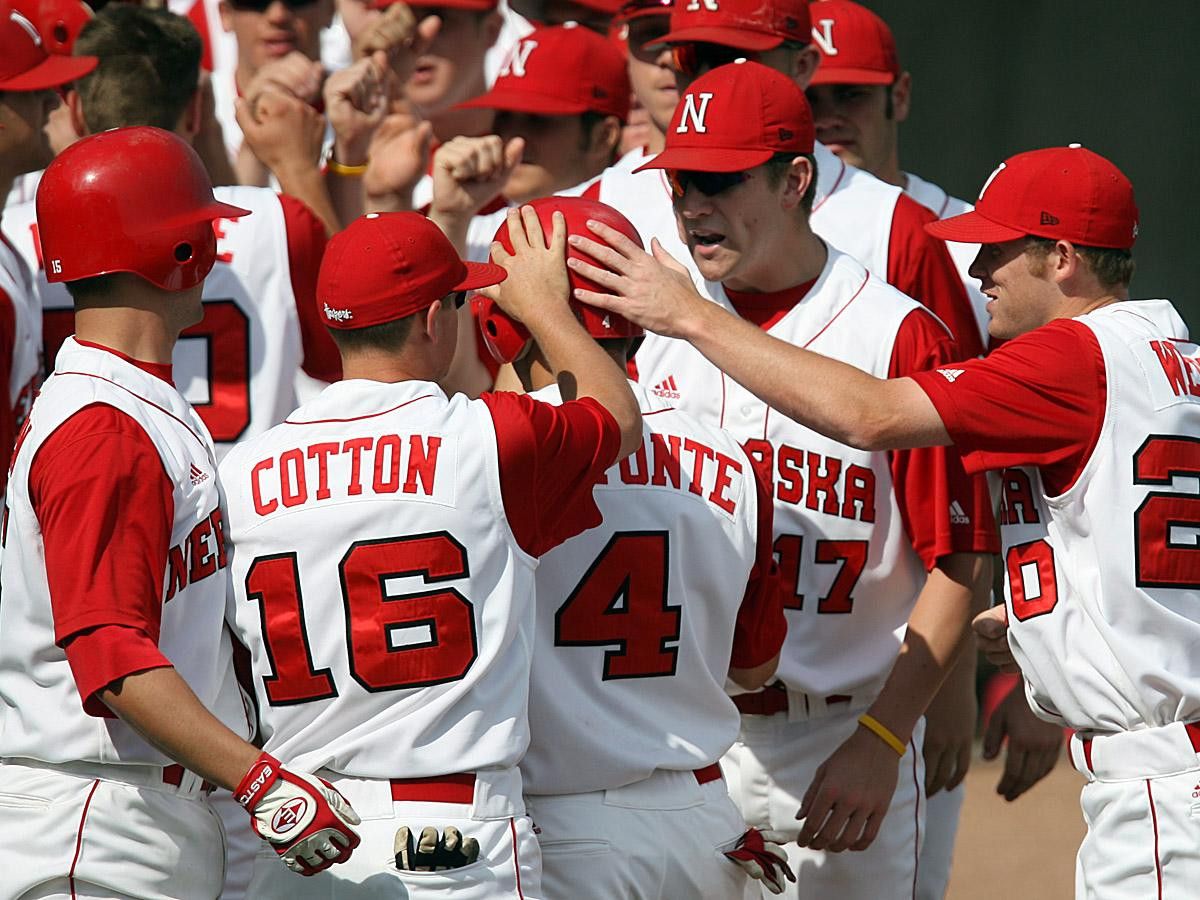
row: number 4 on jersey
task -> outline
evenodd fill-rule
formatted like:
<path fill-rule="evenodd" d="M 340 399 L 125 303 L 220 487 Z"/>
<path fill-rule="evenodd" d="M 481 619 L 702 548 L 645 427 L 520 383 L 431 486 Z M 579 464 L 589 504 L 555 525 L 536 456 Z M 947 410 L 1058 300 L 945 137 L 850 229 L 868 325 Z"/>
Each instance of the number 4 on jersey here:
<path fill-rule="evenodd" d="M 668 603 L 669 559 L 668 531 L 616 532 L 555 615 L 555 646 L 613 646 L 605 654 L 603 680 L 675 675 L 679 647 L 667 645 L 680 637 L 681 607 Z"/>

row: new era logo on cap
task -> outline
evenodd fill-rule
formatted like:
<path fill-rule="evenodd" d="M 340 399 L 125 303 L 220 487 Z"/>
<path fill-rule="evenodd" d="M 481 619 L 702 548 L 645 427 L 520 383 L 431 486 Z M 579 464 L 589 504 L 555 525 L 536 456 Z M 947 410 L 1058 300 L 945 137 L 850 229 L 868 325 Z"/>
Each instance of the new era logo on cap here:
<path fill-rule="evenodd" d="M 1045 211 L 1042 211 L 1040 217 L 1040 225 L 1056 225 L 1060 224 L 1060 220 L 1053 215 Z"/>

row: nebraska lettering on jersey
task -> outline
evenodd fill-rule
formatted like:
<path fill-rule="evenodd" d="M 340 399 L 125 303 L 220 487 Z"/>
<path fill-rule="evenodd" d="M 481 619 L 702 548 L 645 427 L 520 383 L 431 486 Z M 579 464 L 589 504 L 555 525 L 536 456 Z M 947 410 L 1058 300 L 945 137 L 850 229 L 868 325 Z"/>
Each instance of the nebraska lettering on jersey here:
<path fill-rule="evenodd" d="M 1000 525 L 1040 524 L 1041 520 L 1038 511 L 1038 507 L 1029 475 L 1025 470 L 1018 468 L 1005 468 L 1000 475 L 1002 497 L 999 515 Z"/>
<path fill-rule="evenodd" d="M 407 494 L 449 503 L 453 492 L 453 477 L 438 479 L 439 459 L 444 459 L 443 438 L 439 436 L 385 434 L 377 436 L 366 435 L 337 442 L 321 442 L 302 448 L 293 448 L 258 461 L 250 470 L 250 489 L 255 512 L 260 516 L 267 516 L 279 510 L 332 499 L 339 501 L 366 493 L 380 495 Z M 453 454 L 443 469 L 453 468 L 454 460 Z"/>
<path fill-rule="evenodd" d="M 1174 397 L 1181 398 L 1200 398 L 1200 359 L 1182 354 L 1172 341 L 1149 341 L 1149 346 L 1153 351 Z"/>
<path fill-rule="evenodd" d="M 731 516 L 735 514 L 737 503 L 730 490 L 743 474 L 743 467 L 737 460 L 698 441 L 674 435 L 650 433 L 648 446 L 645 440 L 635 453 L 621 461 L 617 469 L 620 482 L 626 485 L 650 485 L 660 487 L 670 487 L 702 497 Z M 598 484 L 607 485 L 609 472 Z"/>
<path fill-rule="evenodd" d="M 876 520 L 875 496 L 876 492 L 876 476 L 872 469 L 852 463 L 848 464 L 836 457 L 781 444 L 776 449 L 770 441 L 752 438 L 744 443 L 745 451 L 761 465 L 763 471 L 771 471 L 774 497 L 778 502 L 799 505 L 802 501 L 807 509 L 842 518 L 872 523 Z"/>
<path fill-rule="evenodd" d="M 185 539 L 170 548 L 168 555 L 167 580 L 164 602 L 170 601 L 177 593 L 187 587 L 211 576 L 218 571 L 226 568 L 227 562 L 222 513 L 219 507 L 211 511 L 207 517 L 197 524 Z"/>

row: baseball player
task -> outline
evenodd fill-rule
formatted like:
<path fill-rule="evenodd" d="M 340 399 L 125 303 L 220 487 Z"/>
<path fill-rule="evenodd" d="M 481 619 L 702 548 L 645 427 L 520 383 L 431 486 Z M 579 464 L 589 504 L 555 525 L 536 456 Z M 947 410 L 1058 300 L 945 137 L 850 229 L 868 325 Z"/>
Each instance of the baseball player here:
<path fill-rule="evenodd" d="M 983 598 L 996 539 L 985 482 L 967 478 L 954 454 L 939 450 L 890 454 L 866 452 L 816 434 L 790 418 L 787 406 L 767 405 L 683 342 L 689 353 L 667 378 L 652 383 L 651 391 L 708 423 L 728 429 L 773 473 L 775 550 L 787 585 L 788 634 L 775 683 L 762 692 L 734 697 L 743 715 L 741 735 L 724 761 L 732 792 L 749 824 L 801 836 L 788 850 L 799 880 L 792 897 L 911 897 L 924 817 L 921 714 L 964 644 L 977 591 Z M 874 278 L 857 261 L 822 242 L 807 226 L 807 206 L 813 194 L 813 124 L 803 93 L 793 81 L 760 63 L 744 62 L 716 68 L 687 88 L 667 135 L 666 149 L 648 165 L 664 171 L 675 192 L 676 218 L 710 297 L 747 327 L 791 345 L 807 347 L 883 377 L 925 369 L 957 358 L 952 339 L 929 311 Z M 661 265 L 611 229 L 598 227 L 619 252 L 578 236 L 571 243 L 627 277 L 633 259 L 655 277 Z M 626 279 L 575 259 L 568 264 L 608 290 Z M 834 827 L 818 831 L 831 795 L 841 798 Z M 671 263 L 671 271 L 691 285 L 682 264 Z M 669 260 L 657 243 L 655 257 Z"/>
<path fill-rule="evenodd" d="M 326 242 L 323 227 L 302 203 L 263 188 L 221 187 L 216 193 L 226 203 L 255 211 L 255 216 L 215 223 L 219 254 L 204 287 L 204 318 L 185 330 L 175 350 L 175 381 L 196 408 L 222 456 L 237 440 L 263 432 L 298 405 L 298 383 L 311 377 L 322 383 L 338 379 L 341 370 L 336 350 L 318 319 L 315 298 L 316 271 Z M 115 3 L 90 22 L 78 40 L 78 49 L 99 58 L 100 64 L 94 73 L 76 79 L 65 100 L 78 135 L 124 125 L 149 124 L 170 127 L 186 137 L 194 133 L 200 42 L 186 19 L 164 11 Z M 10 211 L 13 239 L 37 275 L 43 303 L 43 325 L 46 360 L 53 360 L 62 341 L 75 330 L 70 295 L 49 277 L 32 204 Z"/>
<path fill-rule="evenodd" d="M 211 441 L 201 420 L 171 383 L 171 349 L 180 330 L 201 317 L 201 283 L 217 256 L 212 222 L 249 213 L 215 200 L 201 162 L 185 142 L 163 130 L 117 129 L 79 142 L 50 164 L 38 189 L 38 211 L 51 279 L 68 284 L 78 308 L 78 332 L 65 343 L 21 433 L 6 494 L 0 563 L 4 599 L 0 622 L 0 799 L 23 814 L 0 817 L 0 857 L 8 896 L 62 898 L 81 896 L 213 898 L 220 890 L 225 851 L 220 827 L 206 799 L 214 783 L 234 792 L 252 817 L 255 829 L 293 869 L 310 875 L 346 858 L 359 840 L 352 827 L 359 819 L 335 790 L 308 776 L 292 773 L 242 738 L 248 727 L 233 674 L 230 639 L 224 623 L 226 585 L 221 496 Z"/>
<path fill-rule="evenodd" d="M 813 230 L 823 239 L 862 262 L 873 273 L 930 308 L 949 327 L 964 357 L 978 355 L 983 349 L 969 302 L 945 245 L 929 239 L 922 227 L 935 217 L 893 185 L 889 185 L 847 164 L 819 144 L 813 148 L 818 180 L 811 219 Z M 812 45 L 809 4 L 804 0 L 723 0 L 719 3 L 671 4 L 668 33 L 652 36 L 650 18 L 661 20 L 661 15 L 649 12 L 641 1 L 625 8 L 638 11 L 638 18 L 629 20 L 631 38 L 651 40 L 646 53 L 664 44 L 672 46 L 679 90 L 712 66 L 738 58 L 754 58 L 794 79 L 803 90 L 815 71 L 820 57 Z M 645 237 L 656 237 L 673 256 L 691 268 L 690 256 L 676 232 L 669 202 L 670 189 L 659 172 L 630 172 L 637 165 L 618 165 L 606 172 L 592 196 L 623 211 Z M 638 368 L 653 384 L 672 374 L 671 345 L 650 334 L 638 355 Z M 650 88 L 654 80 L 633 78 L 639 100 L 654 116 L 663 106 Z M 655 119 L 661 129 L 668 124 Z"/>
<path fill-rule="evenodd" d="M 43 129 L 57 101 L 55 89 L 95 69 L 96 59 L 87 57 L 71 58 L 49 54 L 35 22 L 7 2 L 0 2 L 0 196 L 7 196 L 16 178 L 44 167 L 52 155 Z M 8 238 L 13 224 L 5 208 L 0 221 L 0 487 L 4 484 L 16 435 L 27 414 L 41 376 L 41 325 L 31 273 Z"/>
<path fill-rule="evenodd" d="M 899 378 L 883 379 L 769 338 L 696 296 L 683 280 L 652 261 L 639 269 L 637 289 L 626 279 L 601 280 L 605 289 L 636 300 L 581 293 L 580 298 L 687 340 L 751 391 L 819 431 L 863 448 L 957 444 L 970 471 L 998 470 L 1004 491 L 1000 516 L 1006 572 L 1005 604 L 985 613 L 976 624 L 992 654 L 1009 648 L 1024 675 L 1030 705 L 1039 716 L 1075 729 L 1071 760 L 1088 781 L 1081 800 L 1089 831 L 1078 853 L 1077 898 L 1125 898 L 1190 894 L 1198 862 L 1194 818 L 1200 688 L 1191 649 L 1197 638 L 1200 554 L 1188 536 L 1198 521 L 1200 350 L 1167 300 L 1129 300 L 1138 213 L 1130 183 L 1110 161 L 1076 144 L 1023 153 L 1006 160 L 986 182 L 974 211 L 928 226 L 935 236 L 982 244 L 973 269 L 989 299 L 990 335 L 1009 341 L 990 356 Z"/>
<path fill-rule="evenodd" d="M 591 488 L 609 467 L 641 445 L 641 415 L 622 373 L 576 322 L 561 291 L 519 275 L 528 258 L 563 252 L 566 228 L 558 221 L 547 249 L 535 214 L 523 216 L 530 236 L 510 264 L 523 293 L 501 294 L 501 302 L 530 328 L 552 367 L 572 383 L 579 399 L 556 407 L 510 393 L 448 399 L 436 383 L 446 374 L 456 344 L 457 310 L 465 291 L 497 283 L 506 273 L 494 264 L 464 264 L 437 227 L 415 212 L 367 215 L 333 238 L 321 270 L 318 302 L 343 354 L 346 379 L 295 411 L 283 424 L 234 448 L 221 465 L 228 497 L 234 610 L 239 630 L 252 655 L 263 747 L 318 772 L 364 812 L 363 847 L 348 866 L 297 887 L 259 857 L 249 895 L 253 897 L 434 897 L 541 897 L 538 846 L 523 806 L 518 762 L 528 742 L 527 708 L 536 557 L 601 520 Z M 514 209 L 509 231 L 522 228 Z"/>
<path fill-rule="evenodd" d="M 604 523 L 543 555 L 536 574 L 537 614 L 530 696 L 531 744 L 521 764 L 528 810 L 538 826 L 546 896 L 584 898 L 740 897 L 747 876 L 718 852 L 737 849 L 747 826 L 726 791 L 718 762 L 738 733 L 739 713 L 724 690 L 727 675 L 740 689 L 756 690 L 773 676 L 785 630 L 781 587 L 771 555 L 771 494 L 733 437 L 698 422 L 631 382 L 643 413 L 643 441 L 635 454 L 609 470 L 595 490 Z M 503 313 L 484 300 L 480 320 L 485 338 L 500 362 L 513 362 L 524 389 L 541 402 L 562 403 L 562 394 L 539 348 Z M 636 242 L 641 240 L 623 216 L 595 201 L 557 196 L 532 203 L 545 228 L 561 210 L 570 234 L 587 234 L 588 218 L 606 222 Z M 642 332 L 615 316 L 571 303 L 586 329 L 622 368 Z M 762 867 L 760 854 L 756 871 L 781 888 L 782 867 Z M 512 246 L 505 225 L 496 236 L 506 249 Z M 595 286 L 572 274 L 570 286 Z"/>

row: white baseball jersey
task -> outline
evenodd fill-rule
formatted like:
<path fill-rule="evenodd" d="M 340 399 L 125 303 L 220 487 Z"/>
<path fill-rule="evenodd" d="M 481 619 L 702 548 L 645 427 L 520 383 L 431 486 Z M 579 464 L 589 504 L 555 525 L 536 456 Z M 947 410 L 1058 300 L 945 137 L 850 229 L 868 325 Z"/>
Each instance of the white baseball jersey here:
<path fill-rule="evenodd" d="M 962 536 L 923 554 L 927 561 L 943 552 L 989 550 L 983 536 L 991 525 L 985 486 L 947 475 L 944 467 L 932 466 L 929 477 L 950 478 L 953 494 L 943 502 L 958 506 L 926 509 L 929 521 L 908 522 L 893 477 L 892 454 L 857 450 L 824 437 L 779 414 L 711 364 L 685 341 L 660 339 L 653 365 L 643 368 L 642 351 L 638 353 L 639 376 L 657 396 L 669 398 L 703 422 L 730 430 L 752 456 L 761 457 L 774 474 L 776 551 L 788 592 L 788 633 L 777 675 L 790 689 L 820 695 L 871 693 L 882 685 L 896 657 L 913 604 L 925 579 L 925 566 L 914 550 L 914 542 L 931 529 Z M 888 377 L 902 323 L 921 306 L 868 273 L 855 259 L 830 247 L 827 264 L 809 292 L 766 331 L 784 341 L 845 361 L 879 377 Z M 708 294 L 731 310 L 732 305 L 720 284 L 706 283 Z M 922 502 L 908 493 L 908 503 Z M 927 327 L 942 331 L 931 319 Z"/>
<path fill-rule="evenodd" d="M 921 228 L 928 211 L 904 196 L 902 190 L 846 163 L 818 142 L 813 150 L 817 166 L 817 186 L 810 221 L 811 230 L 828 243 L 855 258 L 877 276 L 927 306 L 946 324 L 959 341 L 964 356 L 972 356 L 983 349 L 977 342 L 978 326 L 949 259 L 943 267 L 936 255 L 940 251 Z M 635 225 L 647 248 L 656 237 L 666 251 L 688 269 L 702 294 L 705 285 L 679 232 L 672 205 L 671 191 L 663 170 L 631 171 L 649 159 L 637 148 L 600 175 L 599 188 L 584 193 L 619 210 Z M 639 370 L 657 355 L 661 337 L 649 333 L 638 355 Z"/>
<path fill-rule="evenodd" d="M 535 559 L 521 548 L 506 511 L 498 433 L 513 423 L 494 421 L 487 402 L 458 395 L 449 400 L 433 383 L 412 381 L 393 384 L 357 380 L 332 385 L 277 427 L 236 447 L 223 462 L 232 555 L 233 617 L 251 654 L 265 749 L 306 771 L 324 767 L 360 778 L 422 777 L 516 765 L 529 741 L 526 711 L 531 647 Z M 569 470 L 572 458 L 564 451 L 558 464 Z M 532 493 L 520 503 L 538 503 Z"/>
<path fill-rule="evenodd" d="M 1077 435 L 1081 463 L 1071 484 L 1052 484 L 1042 467 L 1006 468 L 1001 474 L 1004 498 L 1000 519 L 1007 573 L 1006 589 L 1012 649 L 1022 668 L 1034 710 L 1084 732 L 1119 732 L 1200 719 L 1200 665 L 1194 649 L 1200 640 L 1200 492 L 1200 347 L 1187 341 L 1187 328 L 1166 300 L 1142 300 L 1111 304 L 1070 322 L 1056 322 L 1007 343 L 1014 346 L 996 363 L 1001 366 L 1026 346 L 1055 333 L 1092 335 L 1098 348 L 1097 377 L 1085 352 L 1072 357 L 1069 365 L 1099 398 L 1096 433 Z M 950 382 L 933 372 L 921 379 L 972 469 L 1002 461 L 1017 466 L 1020 448 L 993 449 L 997 442 L 974 427 L 965 428 L 947 403 L 969 404 L 989 371 L 972 364 Z M 1047 446 L 1037 412 L 1020 417 L 1031 422 L 1026 463 Z M 1037 366 L 1036 356 L 1022 365 Z"/>
<path fill-rule="evenodd" d="M 729 434 L 702 424 L 633 384 L 643 415 L 643 447 L 607 472 L 594 491 L 604 524 L 570 540 L 542 557 L 537 573 L 537 628 L 530 698 L 531 745 L 521 765 L 527 794 L 579 793 L 619 787 L 645 779 L 658 769 L 693 770 L 715 763 L 735 740 L 741 717 L 725 690 L 737 621 L 759 547 L 758 491 L 751 461 Z M 782 620 L 777 611 L 773 635 L 755 635 L 757 655 L 747 668 L 772 658 L 782 640 Z M 531 395 L 542 401 L 561 403 L 557 385 Z M 762 537 L 769 554 L 770 533 Z"/>
<path fill-rule="evenodd" d="M 0 567 L 4 599 L 0 611 L 0 756 L 55 761 L 163 765 L 172 762 L 119 719 L 98 719 L 86 714 L 65 652 L 57 646 L 40 525 L 30 498 L 29 477 L 38 448 L 74 414 L 96 403 L 111 406 L 133 419 L 153 442 L 173 489 L 173 517 L 167 566 L 161 575 L 162 595 L 161 625 L 157 645 L 200 700 L 231 728 L 245 733 L 245 716 L 233 674 L 230 639 L 224 625 L 226 585 L 219 488 L 211 441 L 201 420 L 173 387 L 113 354 L 68 340 L 59 354 L 54 374 L 45 382 L 18 447 L 6 496 L 5 531 Z"/>
<path fill-rule="evenodd" d="M 300 234 L 316 254 L 323 248 L 323 231 L 310 238 L 314 220 L 309 212 L 298 213 L 296 203 L 264 188 L 228 186 L 214 189 L 217 199 L 250 210 L 253 214 L 236 220 L 217 220 L 218 258 L 203 287 L 204 320 L 183 332 L 174 352 L 174 379 L 181 393 L 195 408 L 213 436 L 219 459 L 237 441 L 261 433 L 280 421 L 298 405 L 297 384 L 304 371 L 327 380 L 336 377 L 336 349 L 320 325 L 305 329 L 292 279 L 292 266 L 311 268 L 315 285 L 315 262 L 289 259 L 289 232 Z M 14 242 L 36 273 L 42 300 L 46 350 L 49 356 L 74 329 L 73 302 L 64 285 L 46 283 L 37 236 L 34 204 L 10 211 Z M 301 302 L 311 304 L 313 322 L 318 317 L 314 298 L 302 298 Z"/>
<path fill-rule="evenodd" d="M 13 322 L 13 342 L 11 348 L 4 348 L 4 352 L 10 354 L 8 365 L 8 396 L 2 399 L 8 404 L 3 414 L 13 423 L 8 439 L 14 440 L 29 411 L 36 390 L 41 381 L 42 363 L 42 323 L 38 308 L 38 298 L 30 271 L 9 241 L 6 233 L 0 236 L 0 303 L 6 298 L 11 307 Z M 7 459 L 11 447 L 3 447 L 0 459 Z"/>
<path fill-rule="evenodd" d="M 990 317 L 986 309 L 987 298 L 980 290 L 980 280 L 969 275 L 969 269 L 979 251 L 979 244 L 947 242 L 947 247 L 962 280 L 980 329 L 981 337 L 985 347 L 989 341 L 988 328 Z M 942 188 L 911 173 L 903 173 L 906 180 L 905 193 L 941 219 L 966 213 L 974 208 L 970 203 L 950 195 Z"/>

